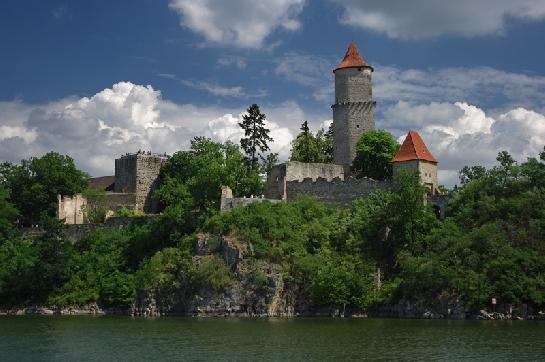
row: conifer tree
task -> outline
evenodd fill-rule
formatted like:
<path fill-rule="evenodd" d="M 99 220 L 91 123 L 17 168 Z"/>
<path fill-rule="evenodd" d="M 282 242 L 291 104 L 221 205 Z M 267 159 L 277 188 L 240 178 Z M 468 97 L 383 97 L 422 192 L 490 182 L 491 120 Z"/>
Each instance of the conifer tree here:
<path fill-rule="evenodd" d="M 301 126 L 301 131 L 292 143 L 292 149 L 291 160 L 309 163 L 328 163 L 332 161 L 332 140 L 328 138 L 323 129 L 319 130 L 315 136 L 310 130 L 307 121 L 304 121 Z"/>
<path fill-rule="evenodd" d="M 243 129 L 245 134 L 240 143 L 247 156 L 251 169 L 256 170 L 258 166 L 259 157 L 264 158 L 260 154 L 269 150 L 268 142 L 272 142 L 273 140 L 269 135 L 270 130 L 266 128 L 264 123 L 266 118 L 265 114 L 261 113 L 259 106 L 256 104 L 252 104 L 247 110 L 247 114 L 243 115 L 243 121 L 238 124 Z"/>

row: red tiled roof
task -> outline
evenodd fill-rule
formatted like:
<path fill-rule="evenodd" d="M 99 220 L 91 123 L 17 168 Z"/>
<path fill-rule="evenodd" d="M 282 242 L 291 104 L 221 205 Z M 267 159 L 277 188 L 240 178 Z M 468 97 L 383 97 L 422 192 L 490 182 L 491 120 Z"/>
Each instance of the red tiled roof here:
<path fill-rule="evenodd" d="M 358 68 L 365 67 L 369 68 L 373 71 L 373 67 L 368 64 L 364 59 L 357 48 L 354 41 L 351 41 L 345 56 L 341 62 L 333 72 L 334 72 L 340 69 L 347 68 Z"/>
<path fill-rule="evenodd" d="M 417 132 L 412 130 L 408 132 L 408 133 L 400 149 L 394 158 L 392 162 L 399 162 L 413 160 L 422 160 L 434 163 L 438 163 L 438 162 L 431 153 L 420 136 Z"/>

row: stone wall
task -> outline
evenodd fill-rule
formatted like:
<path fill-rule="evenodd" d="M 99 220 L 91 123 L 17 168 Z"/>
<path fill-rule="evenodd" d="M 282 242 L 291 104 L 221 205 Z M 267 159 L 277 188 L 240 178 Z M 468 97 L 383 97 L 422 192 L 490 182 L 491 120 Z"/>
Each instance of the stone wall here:
<path fill-rule="evenodd" d="M 115 160 L 115 177 L 114 192 L 119 193 L 136 193 L 136 171 L 137 173 L 136 161 L 137 155 L 133 154 L 125 155 Z"/>
<path fill-rule="evenodd" d="M 314 180 L 321 178 L 328 180 L 332 180 L 336 178 L 344 179 L 344 167 L 341 165 L 321 163 L 306 163 L 295 161 L 290 161 L 283 164 L 273 167 L 267 178 L 267 183 L 266 187 L 265 198 L 287 200 L 286 187 L 286 182 L 295 181 L 301 181 L 307 178 Z"/>
<path fill-rule="evenodd" d="M 77 241 L 87 236 L 93 231 L 109 229 L 119 229 L 127 226 L 134 222 L 151 222 L 158 215 L 145 215 L 147 216 L 133 217 L 113 217 L 109 218 L 103 223 L 98 223 L 90 224 L 92 223 L 80 224 L 65 224 L 63 231 L 64 237 L 68 240 L 73 241 Z M 39 227 L 29 228 L 22 228 L 21 231 L 24 237 L 30 239 L 36 239 L 42 236 L 45 232 L 43 228 Z"/>
<path fill-rule="evenodd" d="M 144 211 L 148 213 L 152 213 L 157 211 L 157 204 L 152 200 L 153 193 L 156 189 L 158 187 L 160 170 L 162 166 L 167 160 L 167 156 L 153 155 L 141 155 L 137 159 L 137 169 L 136 192 L 136 208 Z"/>
<path fill-rule="evenodd" d="M 135 209 L 151 213 L 155 212 L 157 205 L 152 199 L 153 193 L 158 186 L 159 180 L 158 180 L 161 167 L 167 160 L 166 156 L 155 154 L 138 153 L 125 155 L 120 158 L 115 160 L 115 174 L 116 180 L 114 189 L 116 193 L 136 193 L 135 205 Z"/>
<path fill-rule="evenodd" d="M 308 195 L 314 197 L 324 203 L 330 205 L 335 205 L 343 207 L 350 207 L 353 201 L 358 198 L 368 196 L 371 192 L 382 189 L 384 190 L 392 188 L 391 182 L 385 181 L 378 181 L 367 178 L 357 179 L 351 177 L 344 180 L 338 179 L 331 180 L 321 179 L 313 180 L 309 178 L 299 181 L 290 181 L 286 183 L 287 201 L 291 202 L 304 195 Z"/>
<path fill-rule="evenodd" d="M 102 206 L 108 210 L 115 211 L 119 210 L 120 208 L 125 207 L 133 210 L 136 202 L 136 193 L 118 193 L 108 192 L 104 195 L 104 199 L 101 203 Z"/>
<path fill-rule="evenodd" d="M 268 201 L 274 203 L 282 201 L 278 199 L 266 199 L 263 195 L 259 196 L 241 197 L 234 197 L 231 189 L 226 186 L 222 186 L 221 195 L 220 206 L 220 210 L 224 211 L 232 209 L 238 206 L 248 205 L 252 203 L 259 202 Z"/>
<path fill-rule="evenodd" d="M 58 195 L 57 210 L 57 217 L 60 221 L 64 219 L 66 224 L 82 224 L 88 221 L 87 220 L 85 209 L 87 204 L 87 200 L 81 194 L 77 194 L 73 196 L 66 196 Z"/>
<path fill-rule="evenodd" d="M 374 110 L 376 105 L 372 97 L 371 69 L 367 68 L 344 68 L 335 71 L 335 103 L 332 107 L 333 111 L 333 122 L 332 126 L 334 142 L 334 163 L 344 165 L 350 165 L 355 157 L 356 149 L 356 145 L 362 134 L 366 131 L 375 130 Z"/>
<path fill-rule="evenodd" d="M 393 163 L 393 169 L 394 175 L 399 172 L 405 170 L 418 171 L 420 176 L 421 181 L 430 191 L 430 195 L 436 195 L 440 194 L 438 187 L 437 168 L 437 164 L 431 162 L 420 160 L 410 160 L 408 161 L 397 162 Z"/>
<path fill-rule="evenodd" d="M 106 192 L 104 196 L 96 200 L 89 201 L 81 194 L 77 194 L 71 197 L 58 195 L 57 214 L 57 218 L 60 220 L 65 220 L 65 224 L 84 224 L 89 222 L 87 215 L 87 209 L 103 208 L 112 214 L 122 207 L 126 207 L 133 210 L 136 202 L 136 193 L 120 193 Z"/>

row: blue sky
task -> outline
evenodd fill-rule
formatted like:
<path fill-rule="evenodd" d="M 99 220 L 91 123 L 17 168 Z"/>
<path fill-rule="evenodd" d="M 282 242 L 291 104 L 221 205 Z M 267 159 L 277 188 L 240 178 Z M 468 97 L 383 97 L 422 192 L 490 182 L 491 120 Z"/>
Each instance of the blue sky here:
<path fill-rule="evenodd" d="M 333 97 L 333 67 L 341 60 L 350 40 L 355 40 L 366 60 L 374 66 L 374 95 L 377 101 L 376 125 L 401 138 L 409 129 L 417 129 L 440 162 L 440 180 L 449 186 L 456 182 L 456 172 L 465 164 L 491 164 L 499 150 L 506 149 L 520 160 L 535 155 L 545 144 L 545 52 L 545 0 L 426 1 L 332 0 L 233 0 L 36 1 L 3 0 L 0 4 L 0 160 L 15 161 L 54 150 L 72 155 L 80 167 L 94 175 L 111 174 L 115 156 L 142 148 L 166 153 L 185 148 L 192 137 L 201 133 L 221 141 L 238 139 L 241 135 L 235 124 L 249 103 L 259 103 L 268 116 L 275 141 L 274 149 L 285 158 L 289 153 L 289 144 L 304 118 L 317 129 L 332 119 L 330 107 Z"/>

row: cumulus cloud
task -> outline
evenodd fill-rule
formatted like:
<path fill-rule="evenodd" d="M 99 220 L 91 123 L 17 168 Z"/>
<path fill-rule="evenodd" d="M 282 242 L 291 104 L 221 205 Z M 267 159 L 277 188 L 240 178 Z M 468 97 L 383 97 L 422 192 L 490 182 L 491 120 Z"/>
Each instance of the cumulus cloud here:
<path fill-rule="evenodd" d="M 545 18 L 545 0 L 469 0 L 447 1 L 414 0 L 409 2 L 405 0 L 333 0 L 343 8 L 341 22 L 347 25 L 370 29 L 394 38 L 417 38 L 439 36 L 446 34 L 466 36 L 499 35 L 504 33 L 507 19 L 530 20 L 539 20 Z"/>
<path fill-rule="evenodd" d="M 305 0 L 236 0 L 224 1 L 202 0 L 170 0 L 169 7 L 181 16 L 181 25 L 203 36 L 207 42 L 224 46 L 231 45 L 243 48 L 261 48 L 265 39 L 276 29 L 282 29 L 293 32 L 301 27 L 298 17 L 305 4 Z"/>
<path fill-rule="evenodd" d="M 504 150 L 509 151 L 518 161 L 523 161 L 530 157 L 536 157 L 545 145 L 545 115 L 534 111 L 519 107 L 500 114 L 496 118 L 486 114 L 483 109 L 463 102 L 446 103 L 413 104 L 405 102 L 398 102 L 385 112 L 382 124 L 386 129 L 401 129 L 400 125 L 404 124 L 405 130 L 414 129 L 419 131 L 430 150 L 439 161 L 440 176 L 440 182 L 451 186 L 458 182 L 458 172 L 464 165 L 483 165 L 489 167 L 493 165 L 498 152 Z"/>
<path fill-rule="evenodd" d="M 129 82 L 120 82 L 90 97 L 78 98 L 68 98 L 42 105 L 27 104 L 20 101 L 0 102 L 0 160 L 16 162 L 21 159 L 40 155 L 52 150 L 69 155 L 75 159 L 78 166 L 93 175 L 113 174 L 115 158 L 127 152 L 134 152 L 140 149 L 171 153 L 181 149 L 187 149 L 192 138 L 198 135 L 205 135 L 217 140 L 238 142 L 241 134 L 237 124 L 245 108 L 199 107 L 189 104 L 178 104 L 161 98 L 161 93 L 150 86 L 137 85 Z M 290 125 L 294 117 L 300 118 L 303 111 L 296 103 L 284 103 L 263 108 L 268 117 L 268 125 L 275 141 L 271 146 L 273 152 L 279 152 L 284 159 L 288 157 L 293 130 Z"/>

